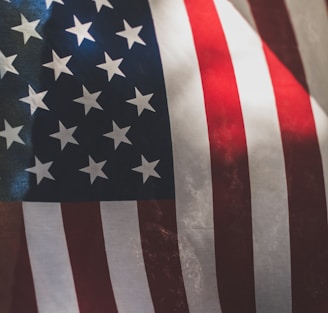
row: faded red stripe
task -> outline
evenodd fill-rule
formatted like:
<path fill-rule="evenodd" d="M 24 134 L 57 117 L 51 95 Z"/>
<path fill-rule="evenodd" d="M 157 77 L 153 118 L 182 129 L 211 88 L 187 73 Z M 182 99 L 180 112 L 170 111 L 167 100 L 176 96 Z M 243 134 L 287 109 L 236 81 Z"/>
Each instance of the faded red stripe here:
<path fill-rule="evenodd" d="M 19 313 L 24 312 L 33 313 L 37 313 L 37 307 L 34 286 L 29 258 L 28 254 L 24 223 L 21 203 L 13 202 L 1 202 L 0 205 L 0 312 L 5 313 Z"/>
<path fill-rule="evenodd" d="M 270 1 L 249 0 L 261 36 L 265 42 L 264 48 L 271 76 L 275 94 L 283 144 L 286 167 L 289 207 L 291 251 L 292 289 L 292 304 L 294 313 L 317 312 L 328 312 L 328 238 L 327 213 L 322 163 L 310 100 L 307 90 L 304 71 L 300 55 L 297 49 L 297 44 L 285 5 L 282 0 Z"/>
<path fill-rule="evenodd" d="M 180 262 L 177 235 L 176 212 L 174 201 L 164 200 L 158 201 L 138 201 L 138 210 L 141 239 L 143 254 L 151 295 L 156 313 L 189 313 Z"/>
<path fill-rule="evenodd" d="M 109 312 L 113 313 L 118 312 L 115 301 L 108 268 L 104 242 L 99 203 L 66 203 L 62 205 L 62 210 L 64 226 L 72 269 L 80 312 L 80 313 L 103 312 Z"/>
<path fill-rule="evenodd" d="M 212 173 L 215 237 L 216 267 L 218 280 L 219 296 L 223 312 L 255 312 L 255 303 L 251 208 L 250 201 L 250 186 L 245 132 L 243 122 L 237 87 L 231 60 L 222 27 L 212 1 L 185 0 L 190 20 L 199 62 L 203 86 L 209 133 Z"/>
<path fill-rule="evenodd" d="M 259 34 L 277 57 L 289 70 L 294 76 L 297 81 L 302 85 L 304 89 L 308 91 L 308 86 L 306 80 L 305 75 L 300 56 L 297 48 L 297 44 L 289 17 L 288 12 L 283 0 L 274 1 L 266 0 L 249 0 L 254 17 L 259 30 Z"/>

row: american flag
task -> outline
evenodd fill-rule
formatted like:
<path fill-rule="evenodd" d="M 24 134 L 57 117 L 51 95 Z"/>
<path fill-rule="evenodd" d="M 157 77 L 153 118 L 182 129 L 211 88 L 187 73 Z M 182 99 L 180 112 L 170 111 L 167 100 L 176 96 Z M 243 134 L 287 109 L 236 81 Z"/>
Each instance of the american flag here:
<path fill-rule="evenodd" d="M 328 313 L 328 231 L 327 220 L 328 174 L 328 31 L 327 0 L 120 0 L 0 0 L 0 202 L 0 313 Z"/>

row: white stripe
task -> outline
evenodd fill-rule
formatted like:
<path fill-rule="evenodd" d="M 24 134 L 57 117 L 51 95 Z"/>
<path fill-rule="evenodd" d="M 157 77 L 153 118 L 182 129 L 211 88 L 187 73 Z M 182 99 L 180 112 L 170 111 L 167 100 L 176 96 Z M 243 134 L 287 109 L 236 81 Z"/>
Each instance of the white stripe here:
<path fill-rule="evenodd" d="M 27 242 L 36 294 L 37 305 L 39 313 L 79 313 L 71 267 L 64 230 L 60 205 L 56 203 L 33 203 L 25 202 L 23 205 L 23 211 L 26 233 Z"/>
<path fill-rule="evenodd" d="M 328 77 L 327 73 L 328 67 L 328 20 L 325 0 L 310 1 L 306 0 L 286 0 L 287 7 L 290 14 L 291 20 L 295 33 L 300 53 L 302 59 L 311 97 L 312 108 L 314 116 L 322 158 L 325 184 L 327 207 L 328 209 L 328 87 Z"/>
<path fill-rule="evenodd" d="M 285 0 L 286 4 L 296 36 L 298 45 L 302 59 L 310 89 L 312 95 L 328 115 L 328 77 L 327 73 L 328 65 L 328 21 L 326 4 L 324 0 L 309 1 L 305 0 Z"/>
<path fill-rule="evenodd" d="M 137 204 L 135 201 L 127 202 L 119 201 L 121 202 L 101 202 L 100 205 L 106 252 L 113 289 L 118 311 L 124 313 L 154 313 L 154 310 L 149 288 L 143 257 L 140 235 Z"/>
<path fill-rule="evenodd" d="M 183 276 L 190 313 L 206 313 L 221 312 L 217 289 L 214 244 L 213 207 L 211 173 L 210 154 L 204 100 L 198 63 L 186 9 L 182 0 L 149 0 L 159 46 L 164 73 L 172 135 L 177 217 L 179 247 Z"/>
<path fill-rule="evenodd" d="M 268 69 L 260 38 L 249 24 L 230 3 L 225 0 L 215 0 L 217 8 L 224 29 L 232 59 L 238 87 L 244 121 L 249 159 L 249 165 L 251 188 L 254 259 L 256 303 L 257 313 L 292 313 L 289 223 L 286 178 L 281 138 L 274 94 Z M 235 1 L 243 7 L 244 14 L 248 14 L 248 19 L 251 20 L 250 10 L 247 6 L 247 2 Z"/>
<path fill-rule="evenodd" d="M 311 103 L 315 122 L 317 135 L 318 137 L 319 145 L 323 167 L 323 171 L 325 187 L 326 202 L 327 212 L 327 223 L 328 221 L 328 117 L 316 100 L 311 96 Z M 323 88 L 327 88 L 328 85 L 323 85 Z"/>

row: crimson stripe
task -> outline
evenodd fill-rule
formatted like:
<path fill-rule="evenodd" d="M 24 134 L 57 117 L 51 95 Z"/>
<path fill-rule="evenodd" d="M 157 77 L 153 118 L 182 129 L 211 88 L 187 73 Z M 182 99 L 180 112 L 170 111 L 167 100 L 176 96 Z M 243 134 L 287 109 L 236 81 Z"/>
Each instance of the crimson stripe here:
<path fill-rule="evenodd" d="M 276 1 L 264 0 L 249 0 L 254 17 L 259 30 L 260 35 L 274 53 L 289 70 L 303 87 L 308 91 L 308 87 L 299 53 L 297 47 L 297 45 L 286 7 L 283 0 Z"/>
<path fill-rule="evenodd" d="M 31 269 L 27 248 L 21 203 L 14 202 L 2 202 L 0 205 L 0 312 L 7 313 L 22 313 L 20 312 L 37 313 L 37 308 L 36 299 Z"/>
<path fill-rule="evenodd" d="M 118 312 L 115 301 L 108 268 L 104 242 L 99 203 L 66 203 L 62 204 L 62 210 L 64 226 L 72 269 L 75 285 L 80 311 L 80 313 L 101 312 L 109 312 L 113 313 Z"/>
<path fill-rule="evenodd" d="M 317 312 L 328 312 L 328 235 L 326 203 L 324 185 L 322 163 L 309 95 L 308 96 L 304 72 L 296 41 L 285 4 L 282 0 L 270 1 L 249 0 L 261 36 L 265 42 L 264 48 L 273 84 L 276 100 L 285 157 L 290 217 L 291 260 L 292 280 L 292 301 L 294 313 Z M 285 65 L 281 65 L 281 59 Z M 294 80 L 296 75 L 298 81 Z"/>
<path fill-rule="evenodd" d="M 185 0 L 191 24 L 200 67 L 203 86 L 208 124 L 212 170 L 214 213 L 216 264 L 220 300 L 223 312 L 255 312 L 255 302 L 252 237 L 252 225 L 250 199 L 250 187 L 245 133 L 237 87 L 231 60 L 222 27 L 217 15 L 216 10 L 212 1 Z"/>
<path fill-rule="evenodd" d="M 166 200 L 158 201 L 138 201 L 138 211 L 141 239 L 143 254 L 151 295 L 156 313 L 165 313 L 169 312 L 184 313 L 189 313 L 180 262 L 177 235 L 176 212 L 174 201 Z"/>

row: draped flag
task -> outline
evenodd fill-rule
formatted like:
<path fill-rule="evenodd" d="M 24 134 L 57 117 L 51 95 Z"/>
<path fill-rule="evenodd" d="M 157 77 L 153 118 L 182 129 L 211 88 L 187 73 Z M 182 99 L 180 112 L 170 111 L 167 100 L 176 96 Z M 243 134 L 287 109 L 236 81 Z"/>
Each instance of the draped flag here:
<path fill-rule="evenodd" d="M 322 0 L 57 0 L 0 0 L 0 313 L 324 313 L 328 313 L 328 235 L 327 216 L 328 182 L 328 22 L 327 1 Z"/>

